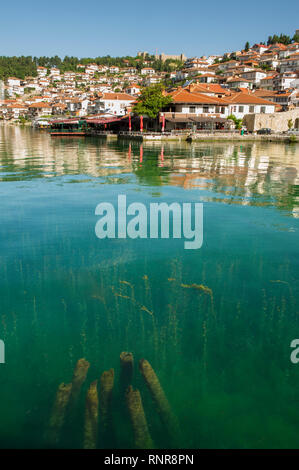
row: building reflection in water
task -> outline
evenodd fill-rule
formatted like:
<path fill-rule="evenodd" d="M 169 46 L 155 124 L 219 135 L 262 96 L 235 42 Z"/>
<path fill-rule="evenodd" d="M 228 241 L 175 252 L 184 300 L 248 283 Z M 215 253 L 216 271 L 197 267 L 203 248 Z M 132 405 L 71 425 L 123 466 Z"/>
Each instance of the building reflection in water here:
<path fill-rule="evenodd" d="M 156 142 L 148 143 L 109 140 L 97 138 L 51 138 L 48 133 L 12 126 L 0 126 L 0 150 L 2 171 L 1 176 L 2 180 L 13 180 L 15 172 L 21 180 L 20 170 L 30 170 L 31 177 L 42 178 L 50 178 L 56 176 L 72 175 L 96 178 L 113 176 L 116 183 L 118 175 L 127 174 L 133 183 L 136 177 L 145 184 L 152 185 L 163 185 L 164 181 L 169 185 L 180 186 L 186 189 L 194 189 L 205 190 L 201 200 L 246 205 L 273 205 L 285 210 L 295 217 L 299 216 L 298 196 L 295 189 L 299 181 L 299 155 L 296 144 L 258 143 L 205 143 L 190 144 L 173 142 L 160 144 Z M 209 190 L 220 195 L 209 197 Z"/>

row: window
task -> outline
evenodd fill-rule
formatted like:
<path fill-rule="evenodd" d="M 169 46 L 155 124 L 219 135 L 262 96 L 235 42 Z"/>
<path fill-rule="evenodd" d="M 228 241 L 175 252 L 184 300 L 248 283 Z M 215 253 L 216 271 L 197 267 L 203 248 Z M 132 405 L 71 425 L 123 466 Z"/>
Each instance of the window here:
<path fill-rule="evenodd" d="M 261 106 L 261 113 L 265 113 L 266 111 L 266 107 L 265 106 Z"/>
<path fill-rule="evenodd" d="M 239 106 L 239 113 L 243 113 L 244 110 L 244 106 Z"/>
<path fill-rule="evenodd" d="M 249 107 L 249 113 L 254 113 L 254 106 L 252 105 L 250 106 Z"/>
<path fill-rule="evenodd" d="M 225 114 L 225 108 L 223 107 L 221 107 L 221 114 Z"/>
<path fill-rule="evenodd" d="M 203 106 L 203 111 L 204 113 L 208 113 L 209 111 L 209 106 Z"/>
<path fill-rule="evenodd" d="M 190 114 L 191 113 L 195 113 L 196 109 L 195 106 L 190 106 L 189 109 Z"/>

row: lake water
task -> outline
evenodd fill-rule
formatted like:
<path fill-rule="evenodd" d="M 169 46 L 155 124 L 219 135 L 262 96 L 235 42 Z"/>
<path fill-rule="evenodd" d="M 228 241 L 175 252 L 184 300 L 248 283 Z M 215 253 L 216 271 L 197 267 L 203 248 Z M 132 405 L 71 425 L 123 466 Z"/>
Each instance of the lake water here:
<path fill-rule="evenodd" d="M 138 369 L 138 361 L 143 357 L 150 362 L 158 377 L 181 428 L 178 446 L 188 448 L 299 448 L 299 366 L 290 361 L 290 342 L 299 336 L 299 148 L 298 144 L 252 143 L 144 143 L 87 138 L 52 138 L 45 132 L 1 125 L 0 130 L 0 337 L 5 343 L 5 364 L 0 364 L 0 447 L 40 448 L 49 446 L 45 436 L 58 385 L 71 381 L 76 361 L 83 357 L 91 363 L 74 417 L 67 417 L 57 447 L 82 447 L 83 438 L 85 395 L 89 384 L 100 377 L 103 371 L 115 368 L 115 381 L 111 406 L 112 423 L 108 438 L 99 430 L 99 447 L 134 448 L 133 433 L 119 384 L 121 351 L 132 351 L 135 361 L 133 386 L 140 390 L 150 433 L 156 447 L 165 448 L 174 445 L 165 431 L 149 392 Z M 98 239 L 95 235 L 96 205 L 104 201 L 116 203 L 118 194 L 126 194 L 128 202 L 143 202 L 147 207 L 150 202 L 202 202 L 204 206 L 204 243 L 200 250 L 185 250 L 182 240 Z M 204 285 L 207 289 L 191 288 L 191 284 Z"/>

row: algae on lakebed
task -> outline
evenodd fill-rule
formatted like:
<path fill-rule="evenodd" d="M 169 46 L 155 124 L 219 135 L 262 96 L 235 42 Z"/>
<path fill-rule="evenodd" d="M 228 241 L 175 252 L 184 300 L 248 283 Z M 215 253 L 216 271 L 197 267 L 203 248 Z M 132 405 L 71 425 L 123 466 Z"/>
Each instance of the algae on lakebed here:
<path fill-rule="evenodd" d="M 47 134 L 19 128 L 1 126 L 0 153 L 1 174 L 0 251 L 1 338 L 6 346 L 6 364 L 2 364 L 0 381 L 1 447 L 40 447 L 44 445 L 42 429 L 49 420 L 58 384 L 70 380 L 78 358 L 83 357 L 91 364 L 87 375 L 98 380 L 101 372 L 113 368 L 118 378 L 120 370 L 119 352 L 131 351 L 135 358 L 146 358 L 152 366 L 182 428 L 182 447 L 199 448 L 229 448 L 298 447 L 296 424 L 299 419 L 297 400 L 299 385 L 298 367 L 290 362 L 290 344 L 299 332 L 298 197 L 299 156 L 297 144 L 288 145 L 263 142 L 205 143 L 199 144 L 163 143 L 163 163 L 160 143 L 143 143 L 143 161 L 140 163 L 140 144 L 132 141 L 130 160 L 128 156 L 129 143 L 94 139 L 51 140 Z M 181 239 L 134 240 L 126 239 L 100 240 L 95 237 L 95 207 L 103 200 L 115 204 L 118 194 L 126 194 L 129 202 L 202 202 L 204 206 L 204 238 L 201 250 L 184 250 Z M 133 388 L 140 390 L 144 410 L 156 447 L 167 448 L 169 440 L 161 430 L 159 417 L 152 413 L 152 399 L 141 376 Z M 90 381 L 82 383 L 77 418 L 71 423 L 66 422 L 68 434 L 67 446 L 81 447 L 86 394 Z M 115 413 L 117 417 L 115 441 L 108 431 L 109 442 L 118 442 L 121 448 L 133 447 L 123 402 L 117 402 Z M 181 284 L 205 286 L 212 291 L 212 297 L 201 289 L 181 287 Z"/>

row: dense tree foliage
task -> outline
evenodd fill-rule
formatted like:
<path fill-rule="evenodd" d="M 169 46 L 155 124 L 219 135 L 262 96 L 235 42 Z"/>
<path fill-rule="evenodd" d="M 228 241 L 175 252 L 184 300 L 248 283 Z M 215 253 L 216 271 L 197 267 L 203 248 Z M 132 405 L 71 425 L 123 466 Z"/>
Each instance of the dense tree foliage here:
<path fill-rule="evenodd" d="M 236 116 L 232 114 L 227 117 L 227 120 L 232 120 L 235 124 L 235 128 L 239 130 L 242 128 L 242 124 L 243 120 L 236 117 Z"/>
<path fill-rule="evenodd" d="M 172 102 L 172 96 L 165 96 L 163 93 L 163 88 L 161 84 L 158 84 L 153 86 L 143 88 L 140 95 L 138 99 L 138 103 L 134 107 L 132 111 L 139 115 L 146 115 L 150 118 L 155 118 L 161 110 L 163 108 Z"/>
<path fill-rule="evenodd" d="M 47 68 L 56 67 L 60 69 L 61 73 L 68 71 L 78 71 L 77 67 L 79 64 L 86 65 L 90 63 L 96 63 L 97 65 L 101 65 L 123 67 L 133 67 L 139 70 L 144 67 L 150 66 L 157 71 L 163 71 L 168 72 L 182 67 L 184 63 L 174 60 L 167 60 L 164 62 L 156 60 L 154 56 L 150 56 L 146 57 L 146 61 L 141 57 L 133 57 L 129 56 L 121 57 L 112 57 L 108 56 L 92 58 L 79 58 L 71 56 L 66 56 L 62 59 L 57 55 L 53 57 L 48 57 L 44 56 L 40 57 L 23 56 L 19 57 L 12 57 L 0 56 L 0 79 L 5 79 L 12 76 L 23 79 L 27 76 L 37 76 L 37 66 L 42 66 Z"/>
<path fill-rule="evenodd" d="M 10 76 L 14 76 L 18 78 L 23 79 L 27 76 L 36 76 L 37 74 L 36 69 L 36 65 L 33 60 L 31 56 L 25 57 L 26 56 L 16 57 L 10 57 L 0 56 L 0 79 L 5 79 Z"/>
<path fill-rule="evenodd" d="M 287 35 L 283 34 L 279 34 L 281 35 L 279 36 L 275 34 L 273 36 L 269 36 L 268 39 L 267 44 L 268 46 L 274 44 L 279 43 L 287 45 L 291 43 L 292 41 L 291 37 Z"/>

